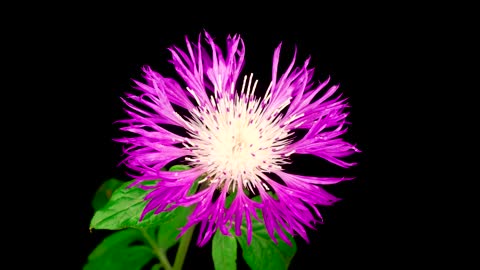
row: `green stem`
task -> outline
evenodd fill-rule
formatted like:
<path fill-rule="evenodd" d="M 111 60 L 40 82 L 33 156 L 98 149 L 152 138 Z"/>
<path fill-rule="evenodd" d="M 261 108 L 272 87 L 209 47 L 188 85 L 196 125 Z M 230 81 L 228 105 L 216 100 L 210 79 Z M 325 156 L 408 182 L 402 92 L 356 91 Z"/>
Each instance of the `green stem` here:
<path fill-rule="evenodd" d="M 181 270 L 183 266 L 183 265 L 186 255 L 194 230 L 195 226 L 193 226 L 188 229 L 186 233 L 181 237 L 178 249 L 176 253 L 175 262 L 174 260 L 173 270 Z"/>
<path fill-rule="evenodd" d="M 141 231 L 143 235 L 150 245 L 163 266 L 166 270 L 173 270 L 173 269 L 166 255 L 165 251 L 158 246 L 154 239 L 152 239 L 152 238 L 145 229 L 141 228 L 139 230 Z"/>

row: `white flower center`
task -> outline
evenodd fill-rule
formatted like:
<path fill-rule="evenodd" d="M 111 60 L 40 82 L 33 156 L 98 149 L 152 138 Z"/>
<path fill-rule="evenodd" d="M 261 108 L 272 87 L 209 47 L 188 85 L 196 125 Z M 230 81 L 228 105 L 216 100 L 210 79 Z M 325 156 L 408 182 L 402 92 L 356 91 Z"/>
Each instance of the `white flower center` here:
<path fill-rule="evenodd" d="M 245 76 L 241 92 L 236 94 L 232 85 L 230 93 L 221 95 L 215 90 L 215 95 L 211 97 L 211 106 L 196 107 L 192 112 L 193 118 L 186 122 L 192 137 L 185 142 L 184 146 L 192 151 L 192 157 L 187 159 L 193 166 L 204 166 L 207 170 L 207 176 L 205 180 L 211 183 L 220 182 L 221 186 L 226 185 L 235 190 L 235 184 L 241 184 L 253 191 L 252 186 L 260 188 L 262 182 L 257 173 L 281 169 L 281 165 L 288 162 L 288 157 L 291 153 L 280 151 L 291 141 L 287 138 L 292 134 L 278 124 L 281 119 L 280 111 L 289 104 L 289 99 L 284 105 L 277 109 L 273 115 L 265 115 L 261 100 L 255 98 L 254 93 L 257 82 L 251 87 L 252 77 L 251 75 L 246 88 L 247 76 Z M 269 87 L 263 100 L 264 104 L 270 97 L 269 92 L 271 87 Z M 264 188 L 269 189 L 264 183 Z"/>

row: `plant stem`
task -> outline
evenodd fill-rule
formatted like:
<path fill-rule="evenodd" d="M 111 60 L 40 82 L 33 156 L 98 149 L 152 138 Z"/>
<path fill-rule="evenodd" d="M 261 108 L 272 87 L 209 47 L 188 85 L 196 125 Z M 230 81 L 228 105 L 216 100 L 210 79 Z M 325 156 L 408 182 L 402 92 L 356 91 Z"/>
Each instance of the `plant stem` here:
<path fill-rule="evenodd" d="M 154 239 L 152 239 L 152 238 L 145 229 L 141 228 L 139 230 L 141 231 L 143 235 L 150 245 L 163 266 L 166 270 L 173 270 L 173 269 L 168 259 L 164 250 L 158 247 L 158 246 Z"/>
<path fill-rule="evenodd" d="M 183 265 L 188 249 L 194 230 L 195 226 L 193 226 L 188 229 L 186 233 L 181 237 L 178 249 L 176 253 L 175 262 L 174 260 L 173 270 L 181 270 L 183 266 Z"/>

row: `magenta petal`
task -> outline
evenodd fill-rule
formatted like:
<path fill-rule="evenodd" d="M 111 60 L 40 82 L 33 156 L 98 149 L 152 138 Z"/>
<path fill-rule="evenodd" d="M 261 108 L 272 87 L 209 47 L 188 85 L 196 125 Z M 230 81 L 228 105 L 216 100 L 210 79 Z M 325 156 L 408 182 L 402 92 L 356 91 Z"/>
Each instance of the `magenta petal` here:
<path fill-rule="evenodd" d="M 326 185 L 335 184 L 342 181 L 351 180 L 355 178 L 351 177 L 343 177 L 339 178 L 333 177 L 322 177 L 306 176 L 290 174 L 286 173 L 282 171 L 276 171 L 275 173 L 285 181 L 287 185 L 291 182 L 300 182 L 313 184 L 317 184 Z"/>
<path fill-rule="evenodd" d="M 138 90 L 143 90 L 147 91 L 150 90 L 149 94 L 156 94 L 153 87 L 154 85 L 161 86 L 167 97 L 170 102 L 186 109 L 190 110 L 195 107 L 191 102 L 186 93 L 179 84 L 179 83 L 172 79 L 163 77 L 158 72 L 153 71 L 150 67 L 147 66 L 143 67 L 144 77 L 149 84 L 150 88 L 146 87 L 142 87 Z M 137 84 L 140 82 L 136 82 Z"/>

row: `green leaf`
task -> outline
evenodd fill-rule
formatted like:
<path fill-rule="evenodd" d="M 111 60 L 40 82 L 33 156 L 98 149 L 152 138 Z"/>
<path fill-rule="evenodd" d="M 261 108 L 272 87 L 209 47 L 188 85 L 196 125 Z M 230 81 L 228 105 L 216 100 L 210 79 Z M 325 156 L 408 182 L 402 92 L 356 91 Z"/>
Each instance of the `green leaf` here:
<path fill-rule="evenodd" d="M 212 254 L 215 270 L 236 270 L 237 247 L 237 243 L 235 237 L 227 236 L 223 235 L 218 229 L 213 238 L 212 243 Z"/>
<path fill-rule="evenodd" d="M 130 227 L 135 228 L 145 228 L 155 224 L 159 224 L 174 217 L 175 212 L 163 212 L 154 216 L 154 211 L 148 212 L 142 221 L 139 221 L 141 214 L 147 203 L 144 199 L 149 192 L 136 187 L 125 188 L 133 182 L 133 180 L 125 183 L 116 189 L 107 204 L 102 208 L 95 212 L 90 224 L 90 228 L 116 230 L 122 229 Z"/>
<path fill-rule="evenodd" d="M 154 256 L 151 249 L 145 246 L 133 246 L 121 249 L 120 248 L 113 252 L 107 253 L 105 257 L 90 261 L 84 266 L 83 270 L 103 270 L 107 269 L 116 270 L 141 270 Z"/>
<path fill-rule="evenodd" d="M 192 167 L 190 167 L 186 165 L 178 164 L 179 165 L 174 165 L 171 167 L 170 167 L 169 171 L 182 171 L 190 169 Z"/>
<path fill-rule="evenodd" d="M 142 221 L 138 221 L 147 203 L 144 199 L 149 192 L 136 187 L 127 188 L 133 181 L 126 182 L 116 189 L 107 204 L 95 212 L 90 224 L 90 228 L 116 230 L 127 228 L 145 228 L 160 225 L 161 227 L 162 234 L 165 234 L 164 238 L 158 239 L 163 241 L 162 247 L 171 247 L 176 241 L 175 239 L 179 232 L 179 228 L 184 226 L 190 210 L 179 207 L 171 211 L 156 214 L 152 211 L 146 214 Z M 174 165 L 168 171 L 180 171 L 190 169 L 190 167 L 185 165 Z M 194 193 L 197 188 L 200 177 L 191 187 L 189 194 Z M 144 182 L 145 185 L 156 183 L 155 181 Z M 165 226 L 161 226 L 162 224 L 166 224 Z"/>
<path fill-rule="evenodd" d="M 92 251 L 88 258 L 89 260 L 93 260 L 98 257 L 102 257 L 106 253 L 116 247 L 128 246 L 131 243 L 137 240 L 142 240 L 143 238 L 141 232 L 135 229 L 128 229 L 115 232 L 104 238 L 102 242 Z"/>
<path fill-rule="evenodd" d="M 186 224 L 188 215 L 190 214 L 191 208 L 179 207 L 171 211 L 174 212 L 173 218 L 159 225 L 159 228 L 157 234 L 157 242 L 159 247 L 166 250 L 174 245 L 179 241 L 176 239 L 180 232 L 180 229 Z"/>
<path fill-rule="evenodd" d="M 144 245 L 132 245 L 138 241 L 144 241 L 142 234 L 138 230 L 132 229 L 127 229 L 113 233 L 105 238 L 92 252 L 89 256 L 87 262 L 82 269 L 86 270 L 109 269 L 115 270 L 128 269 L 139 270 L 151 260 L 155 257 L 151 248 Z"/>
<path fill-rule="evenodd" d="M 157 235 L 157 242 L 160 248 L 167 249 L 173 246 L 178 242 L 177 237 L 180 233 L 180 229 L 187 223 L 187 217 L 191 212 L 191 208 L 178 207 L 171 212 L 175 212 L 174 213 L 173 217 L 167 221 L 163 222 L 159 227 Z M 185 165 L 175 165 L 170 167 L 169 171 L 181 171 L 190 169 L 190 167 Z M 198 185 L 198 178 L 197 181 L 193 184 L 189 194 L 193 194 Z"/>
<path fill-rule="evenodd" d="M 102 184 L 96 192 L 92 201 L 92 205 L 95 211 L 96 211 L 101 208 L 108 202 L 112 195 L 115 190 L 125 182 L 112 178 L 102 183 Z"/>
<path fill-rule="evenodd" d="M 235 236 L 242 249 L 242 255 L 247 264 L 249 265 L 252 270 L 268 270 L 287 269 L 297 249 L 296 244 L 292 236 L 285 232 L 284 232 L 289 238 L 292 243 L 291 247 L 280 239 L 276 245 L 270 237 L 263 223 L 259 222 L 254 218 L 252 218 L 252 239 L 250 245 L 247 244 L 247 230 L 245 220 L 241 226 L 242 236 Z M 263 216 L 260 210 L 257 213 L 260 219 L 263 220 Z"/>

